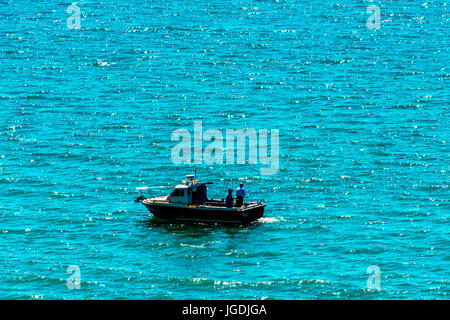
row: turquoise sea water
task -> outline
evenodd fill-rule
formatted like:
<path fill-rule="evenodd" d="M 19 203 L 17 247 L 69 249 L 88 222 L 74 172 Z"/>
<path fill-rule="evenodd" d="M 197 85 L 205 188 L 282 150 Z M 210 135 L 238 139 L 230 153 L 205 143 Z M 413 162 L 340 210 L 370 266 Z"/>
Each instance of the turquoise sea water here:
<path fill-rule="evenodd" d="M 1 1 L 0 12 L 0 299 L 448 299 L 450 291 L 449 268 L 449 143 L 450 139 L 449 92 L 449 4 L 444 1 L 228 1 L 78 1 L 82 14 L 80 30 L 67 28 L 69 1 Z M 225 190 L 243 181 L 252 198 L 267 200 L 264 219 L 248 226 L 192 225 L 167 224 L 154 221 L 144 207 L 133 202 L 140 186 L 173 186 L 196 168 L 201 179 L 214 181 L 210 195 L 223 198 Z M 194 121 L 202 121 L 204 129 L 280 129 L 280 170 L 273 176 L 261 176 L 261 164 L 175 165 L 171 160 L 172 132 L 182 127 L 192 132 Z M 66 284 L 70 264 L 81 268 L 81 289 L 69 289 Z M 367 290 L 368 266 L 380 267 L 381 290 Z M 381 13 L 380 29 L 367 28 L 368 6 L 377 5 Z"/>

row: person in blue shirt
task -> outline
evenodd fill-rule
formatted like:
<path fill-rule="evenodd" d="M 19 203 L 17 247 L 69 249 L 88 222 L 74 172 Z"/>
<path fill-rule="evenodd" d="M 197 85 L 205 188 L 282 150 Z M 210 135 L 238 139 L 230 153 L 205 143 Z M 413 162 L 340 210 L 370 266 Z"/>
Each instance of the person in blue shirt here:
<path fill-rule="evenodd" d="M 233 207 L 233 197 L 232 193 L 233 191 L 232 189 L 228 189 L 228 194 L 226 198 L 226 207 L 229 208 Z"/>
<path fill-rule="evenodd" d="M 239 207 L 243 205 L 243 199 L 245 196 L 245 191 L 243 187 L 243 183 L 240 183 L 240 185 L 236 190 L 236 195 L 237 199 L 236 202 L 236 206 Z"/>

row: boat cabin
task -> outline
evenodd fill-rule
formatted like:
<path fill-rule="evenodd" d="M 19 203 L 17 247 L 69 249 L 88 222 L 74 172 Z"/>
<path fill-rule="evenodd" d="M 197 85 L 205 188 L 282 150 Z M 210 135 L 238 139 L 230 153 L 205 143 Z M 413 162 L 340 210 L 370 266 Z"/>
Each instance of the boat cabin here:
<path fill-rule="evenodd" d="M 176 186 L 169 196 L 168 195 L 168 200 L 173 203 L 176 203 L 188 205 L 202 205 L 206 203 L 207 199 L 207 184 L 212 184 L 212 182 L 199 183 L 198 181 L 194 181 L 194 175 L 187 175 L 186 180 L 182 182 L 182 184 Z"/>

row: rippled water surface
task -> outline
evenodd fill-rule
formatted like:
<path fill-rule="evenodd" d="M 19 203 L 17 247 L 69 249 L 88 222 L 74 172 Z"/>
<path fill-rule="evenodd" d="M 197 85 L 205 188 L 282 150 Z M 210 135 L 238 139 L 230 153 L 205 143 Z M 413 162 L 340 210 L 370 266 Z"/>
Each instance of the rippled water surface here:
<path fill-rule="evenodd" d="M 185 299 L 447 299 L 450 292 L 449 273 L 449 139 L 449 4 L 444 1 L 217 1 L 78 1 L 82 16 L 80 29 L 68 29 L 67 1 L 4 1 L 0 7 L 0 299 Z M 134 203 L 137 186 L 173 186 L 195 168 L 171 162 L 172 132 L 181 127 L 193 132 L 193 121 L 202 121 L 204 130 L 233 128 L 280 129 L 280 169 L 276 175 L 262 176 L 260 164 L 195 166 L 201 179 L 214 181 L 210 195 L 223 198 L 225 190 L 243 181 L 251 198 L 267 200 L 264 219 L 247 226 L 169 224 L 155 221 L 142 205 Z M 380 6 L 381 29 L 370 29 L 366 26 L 368 5 Z M 67 289 L 68 265 L 80 266 L 81 289 Z M 380 267 L 381 291 L 367 289 L 368 266 Z"/>

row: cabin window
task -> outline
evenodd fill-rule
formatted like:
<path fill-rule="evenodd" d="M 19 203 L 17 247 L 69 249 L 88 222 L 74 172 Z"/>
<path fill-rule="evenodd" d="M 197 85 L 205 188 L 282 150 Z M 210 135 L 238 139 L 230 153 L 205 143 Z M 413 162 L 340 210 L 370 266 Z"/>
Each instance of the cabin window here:
<path fill-rule="evenodd" d="M 184 190 L 182 189 L 175 189 L 171 194 L 170 196 L 175 197 L 184 197 Z"/>
<path fill-rule="evenodd" d="M 196 191 L 196 190 L 192 192 L 192 203 L 194 204 L 198 204 L 198 193 Z"/>

